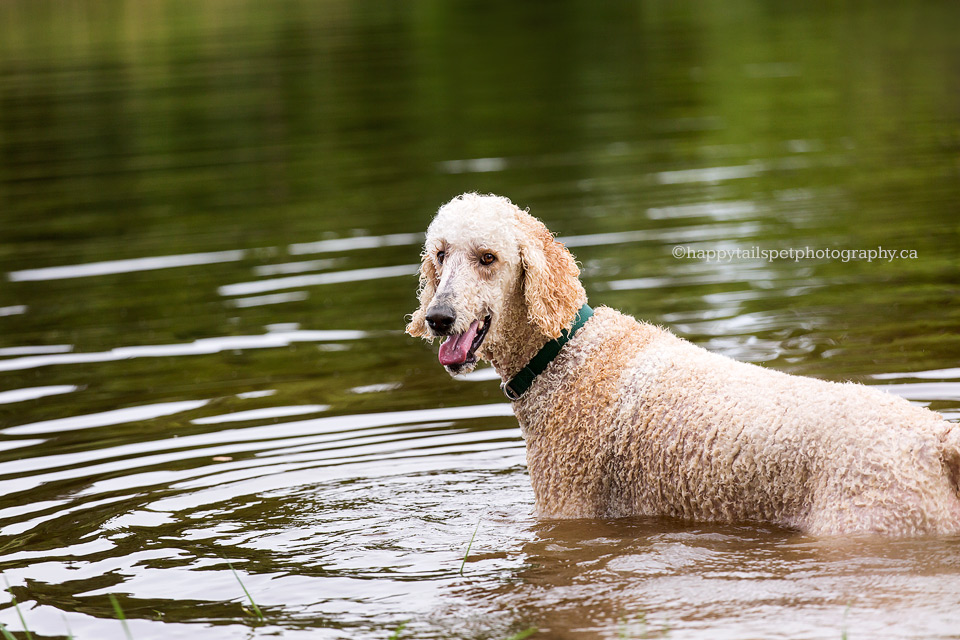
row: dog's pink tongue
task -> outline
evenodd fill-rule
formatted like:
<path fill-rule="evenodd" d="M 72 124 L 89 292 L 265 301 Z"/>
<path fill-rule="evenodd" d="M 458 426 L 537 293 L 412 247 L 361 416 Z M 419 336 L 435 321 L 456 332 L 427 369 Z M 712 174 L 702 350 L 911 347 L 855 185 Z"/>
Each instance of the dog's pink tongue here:
<path fill-rule="evenodd" d="M 464 363 L 467 359 L 469 350 L 477 334 L 480 325 L 479 321 L 474 321 L 464 334 L 451 335 L 444 341 L 440 347 L 439 354 L 439 362 L 445 366 Z"/>

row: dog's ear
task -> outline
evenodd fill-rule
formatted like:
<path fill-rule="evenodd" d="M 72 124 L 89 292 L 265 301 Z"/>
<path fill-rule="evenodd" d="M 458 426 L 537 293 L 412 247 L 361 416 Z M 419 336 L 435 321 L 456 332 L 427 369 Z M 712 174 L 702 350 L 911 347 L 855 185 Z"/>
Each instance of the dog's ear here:
<path fill-rule="evenodd" d="M 523 292 L 529 320 L 551 338 L 559 337 L 562 330 L 570 327 L 577 312 L 586 301 L 585 291 L 579 280 L 579 270 L 573 256 L 561 243 L 557 242 L 543 223 L 527 213 L 518 210 L 520 233 L 520 250 L 523 269 Z"/>
<path fill-rule="evenodd" d="M 425 318 L 427 309 L 435 294 L 438 281 L 437 273 L 432 256 L 425 250 L 421 256 L 421 264 L 419 274 L 419 287 L 418 294 L 420 305 L 418 309 L 412 314 L 410 322 L 406 325 L 406 332 L 410 335 L 415 337 L 432 338 L 428 332 Z"/>

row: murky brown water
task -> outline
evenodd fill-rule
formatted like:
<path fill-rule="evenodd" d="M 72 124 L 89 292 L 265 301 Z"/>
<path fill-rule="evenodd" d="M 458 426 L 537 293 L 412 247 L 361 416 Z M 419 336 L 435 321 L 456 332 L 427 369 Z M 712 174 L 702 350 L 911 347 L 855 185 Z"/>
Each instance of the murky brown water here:
<path fill-rule="evenodd" d="M 535 518 L 519 428 L 488 369 L 454 382 L 438 366 L 434 350 L 401 334 L 404 314 L 413 310 L 420 236 L 437 205 L 464 190 L 501 192 L 544 219 L 578 255 L 591 302 L 618 307 L 723 354 L 795 373 L 874 384 L 960 420 L 960 39 L 960 5 L 887 3 L 844 9 L 754 3 L 506 6 L 448 4 L 164 2 L 93 3 L 4 2 L 0 9 L 0 567 L 35 638 L 124 638 L 109 597 L 117 597 L 135 638 L 388 638 L 405 621 L 400 638 L 503 638 L 535 626 L 541 638 L 960 638 L 960 539 L 820 540 L 754 523 L 718 527 L 658 520 L 556 522 Z M 906 250 L 892 262 L 813 257 L 771 260 L 746 254 L 725 262 L 673 256 L 679 250 Z M 0 623 L 23 630 L 8 593 L 3 595 Z M 266 615 L 255 620 L 228 560 Z"/>

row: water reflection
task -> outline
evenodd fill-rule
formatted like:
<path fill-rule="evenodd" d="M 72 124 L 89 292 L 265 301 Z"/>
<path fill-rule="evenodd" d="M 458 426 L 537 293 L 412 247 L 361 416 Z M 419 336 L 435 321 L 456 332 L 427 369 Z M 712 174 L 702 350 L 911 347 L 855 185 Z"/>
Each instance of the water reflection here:
<path fill-rule="evenodd" d="M 0 317 L 5 316 L 10 316 L 22 314 L 26 313 L 28 308 L 26 305 L 12 305 L 8 306 L 0 307 Z"/>
<path fill-rule="evenodd" d="M 330 405 L 299 405 L 297 406 L 282 406 L 242 411 L 219 415 L 193 419 L 190 423 L 199 425 L 218 424 L 232 422 L 253 421 L 277 418 L 284 418 L 322 412 L 330 408 Z"/>
<path fill-rule="evenodd" d="M 415 274 L 419 269 L 419 264 L 388 266 L 308 275 L 292 276 L 220 286 L 218 293 L 223 296 L 237 296 L 255 294 L 271 291 L 295 288 L 383 279 Z"/>
<path fill-rule="evenodd" d="M 99 276 L 191 266 L 240 261 L 245 257 L 246 251 L 225 251 L 219 252 L 200 253 L 109 261 L 83 264 L 12 271 L 7 274 L 8 279 L 13 282 L 56 280 Z"/>
<path fill-rule="evenodd" d="M 385 247 L 413 245 L 422 243 L 425 235 L 421 232 L 407 233 L 390 234 L 382 236 L 361 236 L 346 238 L 331 239 L 305 243 L 297 243 L 289 245 L 288 250 L 291 255 L 301 255 L 332 252 L 336 252 Z"/>
<path fill-rule="evenodd" d="M 630 631 L 641 637 L 709 637 L 729 639 L 749 637 L 816 637 L 857 633 L 872 637 L 948 637 L 955 631 L 956 619 L 951 602 L 960 596 L 956 582 L 951 579 L 957 566 L 955 550 L 958 540 L 888 542 L 866 539 L 825 541 L 806 538 L 788 531 L 754 526 L 691 526 L 669 521 L 642 520 L 545 522 L 533 526 L 533 535 L 523 547 L 525 565 L 517 582 L 499 583 L 469 581 L 457 589 L 458 600 L 481 603 L 483 612 L 511 611 L 515 618 L 537 625 L 551 637 L 578 638 L 616 637 Z M 901 614 L 918 606 L 924 611 L 923 619 L 904 619 Z M 925 596 L 926 588 L 949 595 L 933 604 Z M 718 628 L 717 620 L 736 620 Z M 924 576 L 916 585 L 910 575 Z"/>
<path fill-rule="evenodd" d="M 301 302 L 308 299 L 309 293 L 305 291 L 295 291 L 275 294 L 271 294 L 239 298 L 227 301 L 228 305 L 233 307 L 240 308 L 256 307 L 294 302 Z"/>
<path fill-rule="evenodd" d="M 0 2 L 0 499 L 0 565 L 35 637 L 99 638 L 122 634 L 108 595 L 118 596 L 137 639 L 181 637 L 387 638 L 405 621 L 404 638 L 503 638 L 534 625 L 547 637 L 796 638 L 952 638 L 959 627 L 957 540 L 819 541 L 754 524 L 718 527 L 657 520 L 552 522 L 535 518 L 521 435 L 489 367 L 452 381 L 436 363 L 435 350 L 401 334 L 415 304 L 417 258 L 426 224 L 440 203 L 465 190 L 503 193 L 548 223 L 581 262 L 591 304 L 615 306 L 718 352 L 792 372 L 876 385 L 960 420 L 956 207 L 960 194 L 956 71 L 960 4 L 900 4 L 838 7 L 563 3 L 552 7 L 287 1 L 267 4 L 168 1 L 96 5 Z M 916 250 L 920 258 L 891 263 L 741 260 L 717 263 L 672 257 L 676 245 L 702 249 L 881 246 Z M 268 615 L 257 627 L 227 559 Z M 7 592 L 0 594 L 0 623 L 22 629 Z"/>
<path fill-rule="evenodd" d="M 85 364 L 127 360 L 139 358 L 159 358 L 211 354 L 231 350 L 261 349 L 282 347 L 301 342 L 335 342 L 357 340 L 367 336 L 366 332 L 351 330 L 294 330 L 269 332 L 261 335 L 241 335 L 199 339 L 191 343 L 118 347 L 105 352 L 71 353 L 27 356 L 0 360 L 0 371 L 12 371 L 67 364 Z"/>
<path fill-rule="evenodd" d="M 20 402 L 37 399 L 49 396 L 74 392 L 80 388 L 75 385 L 53 385 L 48 386 L 17 389 L 0 392 L 0 404 Z"/>
<path fill-rule="evenodd" d="M 130 423 L 192 410 L 208 404 L 208 400 L 198 400 L 146 405 L 81 416 L 75 416 L 47 421 L 30 423 L 4 429 L 2 433 L 6 435 L 32 435 L 48 433 L 54 433 L 58 434 L 67 431 Z"/>

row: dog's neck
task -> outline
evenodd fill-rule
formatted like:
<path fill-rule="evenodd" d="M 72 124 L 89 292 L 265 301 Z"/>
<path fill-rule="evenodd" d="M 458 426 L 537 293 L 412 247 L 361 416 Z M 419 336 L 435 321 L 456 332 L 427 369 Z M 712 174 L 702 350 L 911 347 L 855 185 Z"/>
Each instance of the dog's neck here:
<path fill-rule="evenodd" d="M 490 336 L 484 344 L 481 357 L 489 361 L 503 380 L 509 380 L 522 370 L 550 339 L 547 335 L 529 321 L 526 304 L 508 305 L 503 316 L 498 323 L 498 330 L 494 336 Z"/>

